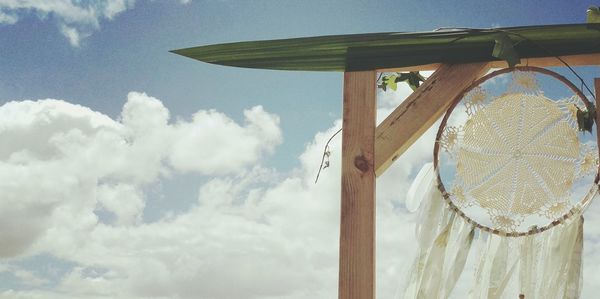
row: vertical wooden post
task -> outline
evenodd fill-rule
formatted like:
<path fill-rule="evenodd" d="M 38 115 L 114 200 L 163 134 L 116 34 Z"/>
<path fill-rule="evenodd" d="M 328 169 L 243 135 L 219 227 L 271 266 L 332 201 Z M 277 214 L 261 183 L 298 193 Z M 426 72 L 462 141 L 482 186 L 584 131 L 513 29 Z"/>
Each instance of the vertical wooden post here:
<path fill-rule="evenodd" d="M 345 72 L 344 77 L 343 110 L 341 204 L 340 249 L 339 272 L 339 299 L 373 299 L 375 295 L 375 183 L 374 160 L 374 141 L 376 121 L 376 71 L 362 71 L 360 72 Z"/>

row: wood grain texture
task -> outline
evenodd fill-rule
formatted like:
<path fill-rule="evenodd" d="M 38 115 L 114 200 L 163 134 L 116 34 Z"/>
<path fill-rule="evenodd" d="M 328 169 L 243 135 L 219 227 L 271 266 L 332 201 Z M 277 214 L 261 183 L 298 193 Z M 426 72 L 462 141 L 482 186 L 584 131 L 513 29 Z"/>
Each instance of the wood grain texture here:
<path fill-rule="evenodd" d="M 375 295 L 375 185 L 374 162 L 374 139 L 376 119 L 376 71 L 364 71 L 362 72 L 345 72 L 344 77 L 342 152 L 342 173 L 340 243 L 339 278 L 339 299 L 373 299 Z"/>
<path fill-rule="evenodd" d="M 570 55 L 559 57 L 571 66 L 600 65 L 600 53 L 596 53 L 594 54 Z M 543 67 L 564 66 L 562 62 L 555 57 L 539 57 L 535 58 L 522 58 L 520 65 Z M 432 71 L 438 69 L 441 64 L 439 63 L 434 63 L 432 64 L 418 65 L 414 66 L 397 68 L 387 68 L 376 70 L 379 72 L 398 72 L 421 71 Z M 504 61 L 490 61 L 490 68 L 503 68 L 508 67 L 507 63 Z"/>
<path fill-rule="evenodd" d="M 379 177 L 391 164 L 396 159 L 426 131 L 447 109 L 454 98 L 474 81 L 486 73 L 490 68 L 488 63 L 470 63 L 455 65 L 444 64 L 440 66 L 435 73 L 431 76 L 414 92 L 397 107 L 376 129 L 375 147 L 376 151 L 375 160 L 375 172 Z"/>

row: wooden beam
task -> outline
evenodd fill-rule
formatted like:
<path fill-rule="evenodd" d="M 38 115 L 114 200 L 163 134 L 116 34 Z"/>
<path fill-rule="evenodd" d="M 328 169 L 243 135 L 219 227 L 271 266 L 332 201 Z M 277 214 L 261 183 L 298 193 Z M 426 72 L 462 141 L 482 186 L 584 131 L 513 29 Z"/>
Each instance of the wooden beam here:
<path fill-rule="evenodd" d="M 375 152 L 375 172 L 379 177 L 391 164 L 395 160 L 445 112 L 454 98 L 474 81 L 486 73 L 490 68 L 488 63 L 468 63 L 470 64 L 441 65 L 436 72 L 392 112 L 376 129 Z"/>
<path fill-rule="evenodd" d="M 375 295 L 375 185 L 374 162 L 374 139 L 376 120 L 376 71 L 362 71 L 360 72 L 345 72 L 344 77 L 343 110 L 341 204 L 340 246 L 339 275 L 339 299 L 373 299 Z"/>
<path fill-rule="evenodd" d="M 593 54 L 572 55 L 564 56 L 559 56 L 571 66 L 600 65 L 600 53 Z M 537 58 L 523 58 L 520 65 L 525 65 L 542 67 L 561 66 L 565 65 L 555 57 L 539 57 Z M 377 69 L 378 72 L 398 72 L 421 71 L 430 71 L 435 70 L 441 66 L 438 62 L 433 64 L 430 64 L 406 67 Z M 504 61 L 490 61 L 490 68 L 503 68 L 507 67 L 507 63 Z"/>

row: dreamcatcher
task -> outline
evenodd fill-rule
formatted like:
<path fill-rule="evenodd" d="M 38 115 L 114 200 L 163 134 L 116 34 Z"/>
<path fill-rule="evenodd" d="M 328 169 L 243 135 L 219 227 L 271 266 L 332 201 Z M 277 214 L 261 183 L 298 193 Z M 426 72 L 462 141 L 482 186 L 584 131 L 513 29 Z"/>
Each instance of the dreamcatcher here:
<path fill-rule="evenodd" d="M 598 192 L 598 149 L 593 106 L 579 89 L 563 77 L 549 70 L 533 67 L 516 67 L 495 71 L 476 81 L 454 100 L 442 121 L 436 138 L 433 163 L 425 166 L 418 175 L 408 194 L 407 208 L 415 210 L 421 201 L 416 229 L 419 248 L 406 288 L 404 298 L 445 298 L 449 297 L 468 261 L 474 261 L 474 277 L 470 293 L 470 298 L 579 298 L 582 278 L 583 212 Z"/>

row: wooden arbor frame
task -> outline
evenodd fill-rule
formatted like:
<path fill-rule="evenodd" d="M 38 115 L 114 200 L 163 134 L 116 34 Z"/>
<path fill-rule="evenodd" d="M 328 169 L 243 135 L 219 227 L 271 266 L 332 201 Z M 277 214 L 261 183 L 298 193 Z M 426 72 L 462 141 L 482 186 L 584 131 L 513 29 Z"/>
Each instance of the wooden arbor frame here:
<path fill-rule="evenodd" d="M 375 79 L 378 71 L 346 72 L 344 76 L 344 94 L 342 156 L 342 192 L 340 238 L 340 254 L 339 299 L 375 298 L 375 193 L 376 177 L 380 175 L 428 129 L 439 119 L 459 93 L 494 67 L 506 67 L 506 63 L 489 62 L 463 64 L 441 64 L 433 74 L 380 124 L 375 127 Z M 600 54 L 567 56 L 561 58 L 571 66 L 600 65 Z M 544 67 L 557 66 L 558 60 L 554 57 L 551 59 L 531 59 L 527 65 Z M 416 70 L 420 67 L 389 69 L 384 71 L 397 71 Z M 595 82 L 596 94 L 600 94 L 600 77 Z M 431 66 L 424 66 L 423 70 L 430 70 Z"/>
<path fill-rule="evenodd" d="M 488 30 L 415 33 L 393 33 L 307 38 L 212 45 L 172 51 L 178 54 L 206 62 L 231 66 L 272 69 L 295 70 L 344 71 L 343 106 L 341 213 L 339 271 L 339 299 L 375 299 L 375 195 L 376 177 L 380 175 L 429 128 L 448 108 L 452 100 L 465 88 L 493 68 L 507 67 L 507 63 L 501 56 L 506 47 L 497 41 L 507 40 L 498 34 L 509 32 L 518 36 L 521 42 L 513 48 L 521 57 L 521 64 L 544 67 L 565 65 L 555 55 L 571 66 L 600 65 L 600 32 L 598 24 L 576 24 L 492 29 Z M 416 71 L 435 70 L 433 74 L 380 124 L 376 127 L 376 80 L 378 72 Z M 600 94 L 600 79 L 595 79 L 596 94 Z M 532 42 L 523 44 L 523 38 Z"/>

